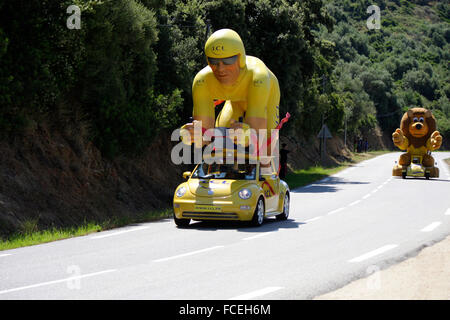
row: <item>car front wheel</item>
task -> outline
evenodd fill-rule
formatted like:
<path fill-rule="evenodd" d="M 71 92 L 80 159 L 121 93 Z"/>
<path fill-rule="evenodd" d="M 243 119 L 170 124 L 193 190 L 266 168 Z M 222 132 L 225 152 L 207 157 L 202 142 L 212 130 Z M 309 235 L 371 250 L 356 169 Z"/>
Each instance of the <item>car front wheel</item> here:
<path fill-rule="evenodd" d="M 174 216 L 173 216 L 175 224 L 179 227 L 186 227 L 190 224 L 190 220 L 192 219 L 180 219 L 176 218 L 175 213 Z"/>

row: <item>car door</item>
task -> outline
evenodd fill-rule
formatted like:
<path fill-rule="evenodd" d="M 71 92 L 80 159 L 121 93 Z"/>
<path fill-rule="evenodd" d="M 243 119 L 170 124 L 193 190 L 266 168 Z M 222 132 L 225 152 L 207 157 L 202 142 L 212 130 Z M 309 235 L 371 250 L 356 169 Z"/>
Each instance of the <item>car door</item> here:
<path fill-rule="evenodd" d="M 268 167 L 261 166 L 261 176 L 266 180 L 262 184 L 262 186 L 266 201 L 266 212 L 272 212 L 278 210 L 279 190 L 280 186 L 279 185 L 279 179 L 276 171 L 274 167 L 273 160 Z"/>

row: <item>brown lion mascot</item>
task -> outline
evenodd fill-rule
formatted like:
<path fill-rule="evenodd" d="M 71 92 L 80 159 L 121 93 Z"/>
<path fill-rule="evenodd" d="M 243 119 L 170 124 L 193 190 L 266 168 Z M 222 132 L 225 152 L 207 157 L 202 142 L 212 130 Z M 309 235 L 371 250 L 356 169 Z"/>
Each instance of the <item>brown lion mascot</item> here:
<path fill-rule="evenodd" d="M 432 176 L 439 176 L 438 169 L 434 167 L 434 159 L 429 152 L 439 149 L 442 143 L 442 137 L 436 129 L 436 121 L 430 110 L 422 108 L 412 108 L 405 113 L 401 120 L 400 128 L 391 135 L 395 146 L 402 150 L 406 150 L 407 152 L 401 155 L 399 159 L 399 173 L 394 170 L 393 175 L 397 176 L 401 174 L 401 167 L 406 167 L 410 165 L 413 157 L 416 156 L 422 157 L 422 164 L 424 167 L 433 168 Z"/>

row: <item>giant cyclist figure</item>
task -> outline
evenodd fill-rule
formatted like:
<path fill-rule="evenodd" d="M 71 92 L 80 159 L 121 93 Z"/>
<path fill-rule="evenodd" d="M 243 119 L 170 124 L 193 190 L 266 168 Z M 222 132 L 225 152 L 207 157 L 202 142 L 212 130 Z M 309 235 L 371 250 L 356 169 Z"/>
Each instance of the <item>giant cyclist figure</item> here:
<path fill-rule="evenodd" d="M 205 68 L 198 72 L 193 81 L 192 91 L 193 99 L 193 117 L 194 121 L 182 126 L 189 131 L 193 138 L 194 126 L 200 120 L 203 132 L 213 127 L 226 127 L 234 129 L 249 127 L 258 131 L 262 129 L 267 130 L 267 135 L 258 137 L 264 139 L 270 138 L 271 130 L 276 129 L 280 122 L 279 117 L 280 87 L 277 78 L 261 60 L 255 57 L 246 55 L 244 45 L 239 35 L 231 29 L 222 29 L 213 33 L 208 39 L 205 45 L 205 52 L 208 64 Z M 216 101 L 225 101 L 222 110 L 215 120 L 215 105 Z M 238 122 L 239 118 L 243 119 L 244 123 Z"/>

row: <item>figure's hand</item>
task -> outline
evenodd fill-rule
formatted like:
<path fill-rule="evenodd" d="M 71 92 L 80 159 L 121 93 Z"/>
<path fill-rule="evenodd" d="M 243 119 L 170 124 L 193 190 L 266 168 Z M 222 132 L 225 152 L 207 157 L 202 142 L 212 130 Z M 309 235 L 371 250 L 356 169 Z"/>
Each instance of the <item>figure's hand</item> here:
<path fill-rule="evenodd" d="M 181 139 L 184 143 L 189 144 L 189 145 L 198 140 L 198 143 L 201 143 L 202 139 L 202 132 L 201 121 L 195 120 L 193 122 L 187 123 L 181 127 Z M 200 128 L 199 132 L 199 136 L 194 135 L 196 127 Z M 188 137 L 190 137 L 190 139 L 184 139 Z"/>
<path fill-rule="evenodd" d="M 395 132 L 392 134 L 392 138 L 393 142 L 396 146 L 399 146 L 403 144 L 405 138 L 401 129 L 397 128 Z"/>
<path fill-rule="evenodd" d="M 244 129 L 244 130 L 248 128 L 249 126 L 246 124 L 242 122 L 234 121 L 236 120 L 232 119 L 230 121 L 230 129 L 234 129 L 235 130 L 240 129 Z"/>
<path fill-rule="evenodd" d="M 442 144 L 442 137 L 438 131 L 434 131 L 431 136 L 430 138 L 431 140 L 431 146 L 433 150 L 436 150 L 440 148 Z"/>
<path fill-rule="evenodd" d="M 248 129 L 249 131 L 250 127 L 248 124 L 242 122 L 238 122 L 232 119 L 230 122 L 230 129 L 236 130 L 235 131 L 234 137 L 235 136 L 234 142 L 237 144 L 241 144 L 245 146 L 246 148 L 249 144 L 249 134 Z"/>

